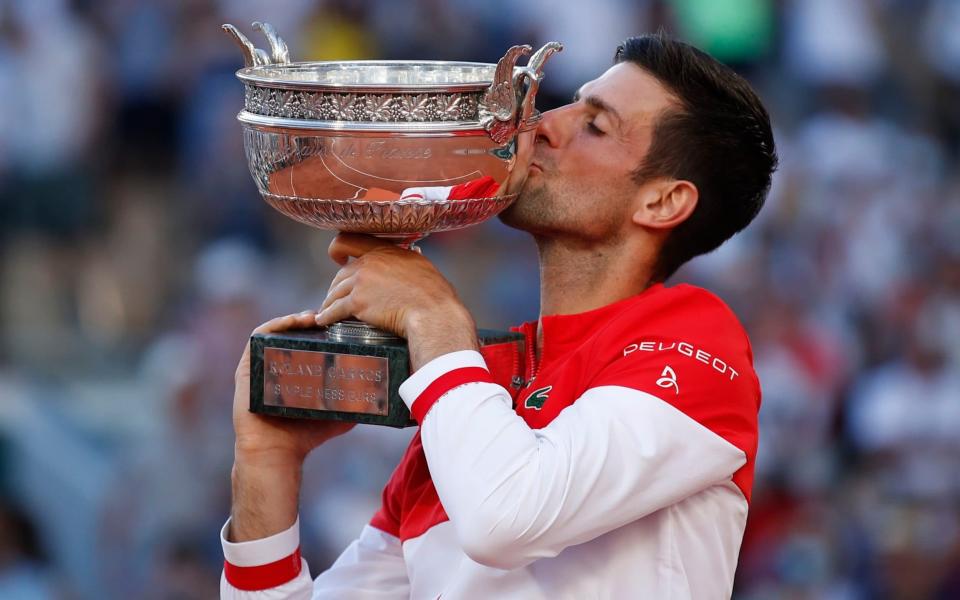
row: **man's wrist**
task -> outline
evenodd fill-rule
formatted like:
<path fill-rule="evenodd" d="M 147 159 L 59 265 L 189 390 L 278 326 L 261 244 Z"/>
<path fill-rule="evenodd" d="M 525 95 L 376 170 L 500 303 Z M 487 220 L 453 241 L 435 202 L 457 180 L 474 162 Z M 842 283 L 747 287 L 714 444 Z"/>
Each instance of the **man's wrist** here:
<path fill-rule="evenodd" d="M 234 459 L 235 465 L 254 467 L 270 468 L 278 470 L 300 470 L 307 454 L 292 447 L 285 447 L 274 445 L 263 445 L 253 441 L 238 440 L 235 444 Z"/>
<path fill-rule="evenodd" d="M 479 346 L 476 335 L 476 327 L 472 315 L 460 303 L 445 309 L 413 311 L 408 319 L 405 331 L 410 352 L 411 370 L 415 371 L 438 356 L 462 350 L 478 350 Z"/>
<path fill-rule="evenodd" d="M 243 542 L 265 538 L 287 529 L 296 521 L 298 513 L 298 505 L 301 480 L 301 465 L 257 462 L 251 463 L 240 460 L 235 460 L 231 476 L 233 496 L 230 527 L 228 533 L 230 542 Z"/>

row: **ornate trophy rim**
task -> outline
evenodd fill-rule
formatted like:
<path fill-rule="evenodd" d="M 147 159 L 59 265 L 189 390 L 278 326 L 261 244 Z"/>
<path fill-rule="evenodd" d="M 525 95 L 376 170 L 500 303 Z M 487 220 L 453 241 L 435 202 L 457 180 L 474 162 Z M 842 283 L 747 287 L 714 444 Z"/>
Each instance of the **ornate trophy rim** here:
<path fill-rule="evenodd" d="M 488 135 L 479 121 L 425 121 L 419 122 L 387 121 L 381 122 L 371 121 L 322 120 L 282 117 L 259 114 L 244 109 L 237 116 L 238 121 L 247 126 L 261 129 L 291 132 L 298 130 L 311 130 L 333 132 L 341 132 L 347 135 L 368 133 L 375 134 L 393 134 L 390 136 L 429 137 L 459 137 L 471 135 Z M 536 128 L 542 118 L 541 112 L 536 111 L 518 127 L 518 132 L 524 132 Z"/>
<path fill-rule="evenodd" d="M 404 199 L 385 201 L 370 200 L 309 198 L 265 192 L 260 192 L 269 205 L 287 217 L 312 227 L 356 233 L 366 233 L 385 238 L 419 238 L 431 233 L 455 230 L 483 222 L 501 212 L 515 200 L 517 193 L 491 197 L 439 200 Z M 343 219 L 341 215 L 349 215 L 351 219 Z"/>
<path fill-rule="evenodd" d="M 496 64 L 465 61 L 405 60 L 367 60 L 290 62 L 287 45 L 269 23 L 253 22 L 253 28 L 263 33 L 269 44 L 270 52 L 257 48 L 234 25 L 224 24 L 222 28 L 243 51 L 246 67 L 236 72 L 245 87 L 245 113 L 271 118 L 307 121 L 342 121 L 348 123 L 388 122 L 401 124 L 414 123 L 413 129 L 422 130 L 421 123 L 439 122 L 448 130 L 451 123 L 476 123 L 497 143 L 502 144 L 514 138 L 534 112 L 533 104 L 546 59 L 563 48 L 559 42 L 549 42 L 531 55 L 532 49 L 529 45 L 513 45 Z M 521 56 L 530 56 L 525 66 L 516 65 Z M 343 130 L 359 129 L 347 124 Z"/>
<path fill-rule="evenodd" d="M 466 92 L 470 91 L 481 92 L 493 83 L 496 64 L 478 62 L 422 60 L 411 61 L 401 60 L 354 60 L 350 61 L 303 61 L 290 63 L 248 66 L 237 71 L 236 76 L 245 83 L 253 84 L 259 87 L 292 90 L 342 92 L 383 93 Z M 338 73 L 350 72 L 358 74 L 365 70 L 370 71 L 378 66 L 395 75 L 402 70 L 412 71 L 412 75 L 428 72 L 449 76 L 450 80 L 418 83 L 389 83 L 376 81 L 347 83 L 333 81 L 311 80 L 290 77 L 291 74 L 305 73 L 321 77 L 325 72 Z M 453 76 L 459 70 L 474 70 L 480 77 L 458 81 Z"/>

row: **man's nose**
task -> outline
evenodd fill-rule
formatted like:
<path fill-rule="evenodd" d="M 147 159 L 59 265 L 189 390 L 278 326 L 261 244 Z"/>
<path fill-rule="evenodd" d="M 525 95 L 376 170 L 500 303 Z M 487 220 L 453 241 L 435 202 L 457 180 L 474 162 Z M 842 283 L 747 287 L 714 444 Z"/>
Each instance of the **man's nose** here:
<path fill-rule="evenodd" d="M 536 141 L 544 143 L 554 148 L 560 147 L 569 135 L 570 127 L 570 111 L 571 105 L 567 105 L 542 113 L 542 119 L 537 128 Z"/>

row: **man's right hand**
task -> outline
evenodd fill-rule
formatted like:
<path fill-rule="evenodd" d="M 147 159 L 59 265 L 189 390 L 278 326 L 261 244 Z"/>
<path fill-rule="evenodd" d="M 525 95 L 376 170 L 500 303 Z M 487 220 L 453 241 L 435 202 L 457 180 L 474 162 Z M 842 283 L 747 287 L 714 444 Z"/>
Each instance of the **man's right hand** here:
<path fill-rule="evenodd" d="M 232 476 L 233 498 L 229 536 L 231 542 L 242 542 L 267 537 L 289 528 L 297 518 L 302 463 L 309 452 L 324 442 L 351 429 L 354 424 L 336 421 L 298 420 L 258 415 L 250 412 L 250 346 L 248 342 L 237 368 L 233 408 L 233 420 L 236 437 L 234 466 Z M 272 333 L 295 329 L 311 328 L 316 326 L 314 310 L 273 319 L 255 329 L 253 333 Z"/>

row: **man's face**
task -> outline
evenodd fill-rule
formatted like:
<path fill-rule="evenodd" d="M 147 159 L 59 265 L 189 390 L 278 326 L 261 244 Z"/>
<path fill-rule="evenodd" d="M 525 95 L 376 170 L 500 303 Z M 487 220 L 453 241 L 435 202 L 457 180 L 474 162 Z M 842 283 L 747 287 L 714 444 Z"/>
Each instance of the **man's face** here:
<path fill-rule="evenodd" d="M 632 173 L 641 163 L 650 145 L 655 124 L 662 113 L 677 102 L 658 81 L 633 63 L 619 63 L 580 88 L 572 103 L 545 113 L 537 130 L 532 162 L 526 182 L 516 202 L 500 215 L 505 224 L 543 237 L 569 235 L 591 241 L 614 239 L 623 234 L 629 225 L 633 202 L 642 188 L 633 181 Z"/>

